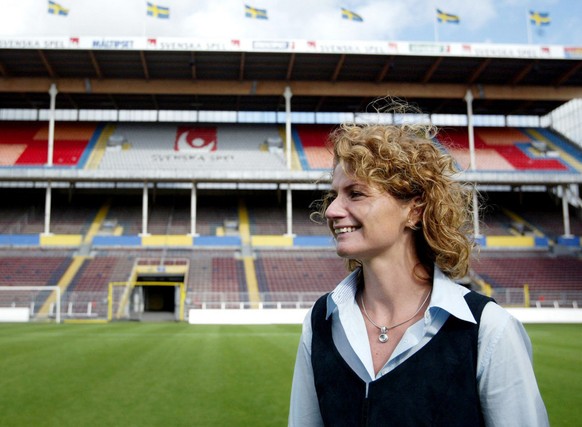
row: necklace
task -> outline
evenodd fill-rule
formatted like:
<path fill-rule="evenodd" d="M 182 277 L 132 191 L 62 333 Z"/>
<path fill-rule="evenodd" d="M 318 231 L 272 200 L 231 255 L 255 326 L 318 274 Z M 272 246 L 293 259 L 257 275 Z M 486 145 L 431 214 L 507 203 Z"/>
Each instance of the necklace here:
<path fill-rule="evenodd" d="M 427 295 L 416 311 L 411 317 L 404 321 L 400 323 L 390 326 L 381 326 L 375 323 L 369 316 L 366 309 L 363 298 L 363 292 L 360 298 L 364 314 L 369 321 L 373 325 L 380 330 L 380 333 L 378 339 L 381 343 L 385 343 L 389 341 L 388 332 L 389 330 L 395 328 L 404 324 L 408 322 L 414 318 L 420 311 L 427 301 L 432 291 L 430 289 Z"/>

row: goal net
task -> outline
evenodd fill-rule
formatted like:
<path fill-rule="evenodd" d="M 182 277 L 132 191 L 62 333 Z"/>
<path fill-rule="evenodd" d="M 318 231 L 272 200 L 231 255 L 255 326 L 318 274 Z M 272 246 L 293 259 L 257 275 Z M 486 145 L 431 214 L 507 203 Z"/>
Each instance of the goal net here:
<path fill-rule="evenodd" d="M 57 323 L 61 323 L 61 289 L 57 286 L 0 286 L 0 322 L 17 322 L 40 321 L 53 321 Z"/>

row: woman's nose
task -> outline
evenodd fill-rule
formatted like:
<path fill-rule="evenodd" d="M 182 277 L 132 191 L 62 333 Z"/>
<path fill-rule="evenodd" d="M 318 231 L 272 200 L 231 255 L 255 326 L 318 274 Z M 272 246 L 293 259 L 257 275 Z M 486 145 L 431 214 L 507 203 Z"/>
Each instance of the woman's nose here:
<path fill-rule="evenodd" d="M 325 216 L 328 220 L 329 219 L 337 218 L 342 216 L 344 212 L 344 210 L 339 197 L 336 197 L 328 206 L 325 212 Z"/>

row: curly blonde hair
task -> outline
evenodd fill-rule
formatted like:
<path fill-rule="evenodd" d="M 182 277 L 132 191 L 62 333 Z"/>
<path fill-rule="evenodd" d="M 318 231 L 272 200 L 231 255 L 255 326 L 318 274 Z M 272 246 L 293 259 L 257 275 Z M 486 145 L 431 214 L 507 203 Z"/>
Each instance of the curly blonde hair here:
<path fill-rule="evenodd" d="M 344 124 L 332 132 L 329 138 L 335 166 L 340 163 L 357 179 L 384 190 L 395 198 L 405 201 L 417 199 L 416 208 L 422 210 L 421 221 L 413 229 L 417 255 L 422 266 L 432 277 L 435 263 L 449 278 L 460 278 L 467 274 L 473 243 L 468 237 L 471 229 L 471 190 L 452 177 L 458 172 L 454 159 L 433 141 L 436 135 L 436 127 L 429 125 L 408 124 L 398 125 L 386 125 L 372 124 L 364 125 Z M 330 203 L 329 194 L 321 200 L 317 214 L 322 220 Z M 347 268 L 352 271 L 361 264 L 358 260 L 349 259 Z"/>

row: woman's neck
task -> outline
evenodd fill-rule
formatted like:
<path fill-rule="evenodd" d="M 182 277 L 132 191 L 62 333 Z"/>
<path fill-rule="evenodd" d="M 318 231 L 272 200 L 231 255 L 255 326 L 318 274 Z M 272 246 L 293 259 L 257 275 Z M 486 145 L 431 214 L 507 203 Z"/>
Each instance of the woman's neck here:
<path fill-rule="evenodd" d="M 376 265 L 372 264 L 363 264 L 361 276 L 362 283 L 361 290 L 364 294 L 366 301 L 366 305 L 371 308 L 376 306 L 378 310 L 387 311 L 397 316 L 401 310 L 407 312 L 410 306 L 417 305 L 419 298 L 426 294 L 431 287 L 432 283 L 425 271 L 419 264 L 414 265 L 407 263 L 405 265 L 401 264 L 376 263 Z"/>

